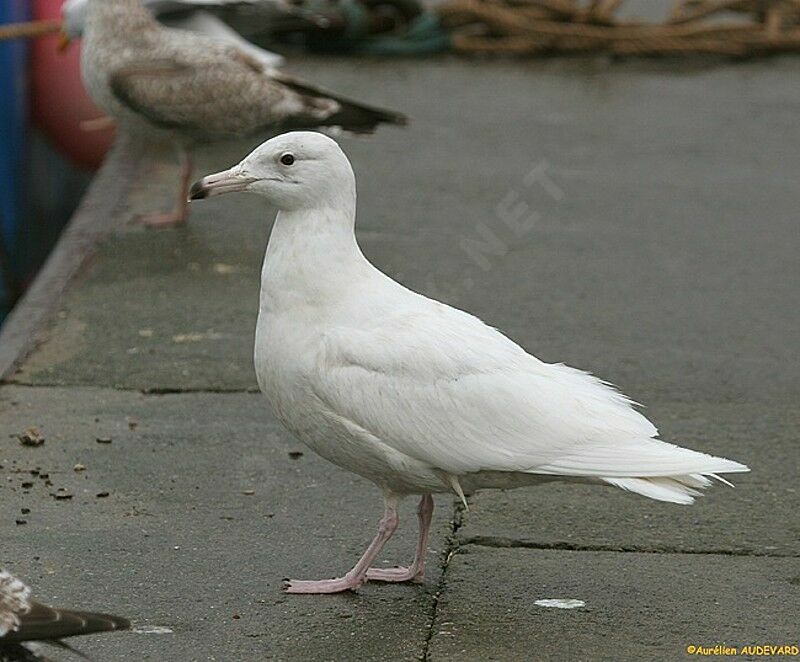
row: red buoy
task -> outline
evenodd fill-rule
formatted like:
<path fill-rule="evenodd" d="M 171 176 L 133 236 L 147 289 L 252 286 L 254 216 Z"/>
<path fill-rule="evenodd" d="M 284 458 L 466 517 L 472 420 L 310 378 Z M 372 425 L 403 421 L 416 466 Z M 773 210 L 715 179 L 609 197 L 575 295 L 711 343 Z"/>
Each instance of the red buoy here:
<path fill-rule="evenodd" d="M 81 122 L 101 118 L 105 114 L 90 99 L 83 86 L 80 75 L 80 43 L 76 42 L 69 45 L 65 51 L 59 51 L 59 35 L 49 35 L 35 39 L 31 49 L 31 100 L 32 118 L 35 125 L 41 129 L 58 151 L 64 154 L 75 164 L 86 169 L 96 169 L 102 162 L 113 140 L 114 133 L 113 129 L 86 131 L 81 128 Z M 32 0 L 33 19 L 60 19 L 62 0 Z"/>

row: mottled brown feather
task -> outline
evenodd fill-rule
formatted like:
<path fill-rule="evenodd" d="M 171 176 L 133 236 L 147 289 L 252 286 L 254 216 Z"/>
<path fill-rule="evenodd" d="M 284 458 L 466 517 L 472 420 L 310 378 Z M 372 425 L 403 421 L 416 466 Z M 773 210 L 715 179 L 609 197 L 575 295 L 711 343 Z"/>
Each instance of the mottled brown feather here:
<path fill-rule="evenodd" d="M 74 636 L 119 630 L 125 630 L 130 628 L 130 622 L 126 619 L 108 614 L 60 609 L 54 608 L 35 601 L 31 601 L 31 609 L 28 613 L 20 614 L 20 627 L 15 631 L 10 632 L 0 639 L 0 643 L 15 643 L 29 641 L 49 641 Z"/>

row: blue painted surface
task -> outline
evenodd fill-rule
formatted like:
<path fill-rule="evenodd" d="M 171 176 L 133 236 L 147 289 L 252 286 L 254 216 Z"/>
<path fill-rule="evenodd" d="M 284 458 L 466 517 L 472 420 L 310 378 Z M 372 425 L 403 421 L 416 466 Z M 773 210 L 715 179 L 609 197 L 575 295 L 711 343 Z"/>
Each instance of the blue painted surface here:
<path fill-rule="evenodd" d="M 0 282 L 0 301 L 4 302 L 9 298 L 6 285 L 11 277 L 16 278 L 17 268 L 15 261 L 23 216 L 25 177 L 25 163 L 27 151 L 27 43 L 23 40 L 0 42 L 0 231 L 5 255 L 1 267 L 4 271 L 4 277 Z M 0 5 L 0 24 L 29 20 L 29 0 L 1 0 Z M 0 320 L 4 312 L 0 306 Z"/>

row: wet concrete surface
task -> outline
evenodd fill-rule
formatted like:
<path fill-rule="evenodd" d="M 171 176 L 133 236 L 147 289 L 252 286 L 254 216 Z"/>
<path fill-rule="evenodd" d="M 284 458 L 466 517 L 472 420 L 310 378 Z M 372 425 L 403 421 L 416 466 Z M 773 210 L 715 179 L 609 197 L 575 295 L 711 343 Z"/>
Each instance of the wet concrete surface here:
<path fill-rule="evenodd" d="M 429 558 L 430 568 L 427 585 L 367 585 L 356 595 L 319 597 L 283 595 L 283 578 L 316 579 L 344 573 L 355 562 L 375 532 L 383 508 L 380 492 L 366 481 L 329 465 L 293 440 L 268 414 L 260 394 L 181 394 L 157 396 L 95 388 L 4 388 L 0 393 L 0 416 L 4 430 L 20 432 L 35 424 L 47 440 L 40 448 L 25 447 L 14 440 L 5 441 L 1 456 L 4 506 L 0 560 L 33 585 L 37 597 L 55 604 L 125 614 L 139 630 L 169 628 L 168 634 L 122 633 L 74 642 L 95 660 L 180 660 L 339 659 L 348 650 L 358 659 L 416 659 L 424 649 L 441 571 L 437 560 L 444 551 L 453 511 L 449 498 L 440 499 Z M 401 512 L 403 525 L 380 565 L 407 564 L 413 557 L 417 519 L 410 498 Z"/>
<path fill-rule="evenodd" d="M 796 606 L 800 591 L 797 565 L 795 559 L 763 559 L 756 563 L 744 558 L 712 555 L 652 554 L 494 549 L 470 546 L 455 556 L 448 567 L 447 589 L 439 603 L 429 653 L 429 660 L 594 660 L 693 659 L 687 652 L 689 646 L 712 648 L 718 644 L 739 648 L 766 643 L 797 645 Z M 538 599 L 581 599 L 586 606 L 569 610 L 536 605 Z M 741 655 L 734 659 L 758 659 L 757 655 Z M 472 597 L 483 596 L 477 604 Z"/>
<path fill-rule="evenodd" d="M 358 596 L 288 598 L 279 591 L 283 575 L 340 572 L 361 552 L 381 511 L 376 489 L 306 453 L 298 462 L 287 457 L 295 444 L 269 416 L 256 390 L 251 357 L 260 264 L 274 211 L 249 196 L 230 196 L 193 205 L 187 228 L 151 232 L 123 224 L 135 213 L 168 204 L 174 168 L 147 160 L 115 213 L 117 231 L 107 238 L 69 290 L 36 352 L 0 393 L 0 425 L 11 434 L 39 424 L 49 438 L 43 449 L 22 449 L 13 438 L 0 448 L 4 496 L 12 504 L 0 524 L 1 561 L 30 579 L 48 600 L 120 611 L 140 623 L 173 626 L 175 635 L 123 635 L 86 641 L 86 649 L 105 659 L 514 659 L 526 652 L 541 659 L 682 659 L 682 643 L 750 637 L 757 644 L 796 632 L 796 570 L 800 538 L 796 469 L 800 380 L 796 189 L 800 61 L 784 58 L 732 65 L 713 61 L 612 63 L 606 59 L 526 62 L 439 60 L 390 61 L 311 59 L 292 63 L 292 71 L 342 92 L 404 111 L 413 118 L 408 129 L 383 129 L 371 138 L 341 138 L 359 179 L 359 239 L 372 262 L 408 286 L 478 314 L 542 358 L 591 370 L 643 403 L 667 440 L 747 462 L 754 473 L 735 477 L 736 489 L 717 486 L 690 508 L 657 503 L 609 489 L 555 485 L 527 491 L 481 493 L 453 520 L 451 500 L 441 497 L 431 576 L 426 587 L 365 587 Z M 41 485 L 24 495 L 18 470 L 34 461 L 45 467 L 74 498 L 57 502 Z M 201 151 L 197 176 L 232 165 L 255 144 L 248 142 Z M 544 597 L 587 597 L 587 609 L 544 611 L 532 602 Z M 402 538 L 392 545 L 392 562 L 411 552 L 415 526 L 409 504 Z M 35 505 L 26 525 L 14 524 L 24 503 Z M 746 596 L 774 596 L 749 612 Z M 95 443 L 98 432 L 115 437 L 109 448 Z M 141 421 L 135 432 L 126 427 L 129 414 Z"/>

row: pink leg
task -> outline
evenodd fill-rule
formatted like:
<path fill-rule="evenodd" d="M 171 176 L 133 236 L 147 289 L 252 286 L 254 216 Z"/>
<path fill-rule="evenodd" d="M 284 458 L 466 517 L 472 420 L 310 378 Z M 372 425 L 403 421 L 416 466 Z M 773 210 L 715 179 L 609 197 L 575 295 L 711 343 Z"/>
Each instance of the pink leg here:
<path fill-rule="evenodd" d="M 367 580 L 390 582 L 410 582 L 420 583 L 424 580 L 425 566 L 425 559 L 427 551 L 429 535 L 434 507 L 434 503 L 431 494 L 424 494 L 421 499 L 418 506 L 419 536 L 414 561 L 410 567 L 400 567 L 388 569 L 370 568 L 367 572 Z"/>
<path fill-rule="evenodd" d="M 288 580 L 284 590 L 289 593 L 300 593 L 313 594 L 334 593 L 356 589 L 367 581 L 367 572 L 386 543 L 392 536 L 398 527 L 399 521 L 397 510 L 398 498 L 393 495 L 386 495 L 385 500 L 385 512 L 379 524 L 378 532 L 363 555 L 351 570 L 342 577 L 333 579 L 313 581 Z"/>
<path fill-rule="evenodd" d="M 140 216 L 135 219 L 135 223 L 143 225 L 147 227 L 163 227 L 181 225 L 186 222 L 188 214 L 188 195 L 193 169 L 193 162 L 188 153 L 181 152 L 180 156 L 181 160 L 180 191 L 176 207 L 171 211 L 166 213 L 160 212 L 147 214 Z"/>

